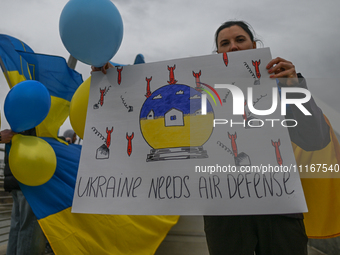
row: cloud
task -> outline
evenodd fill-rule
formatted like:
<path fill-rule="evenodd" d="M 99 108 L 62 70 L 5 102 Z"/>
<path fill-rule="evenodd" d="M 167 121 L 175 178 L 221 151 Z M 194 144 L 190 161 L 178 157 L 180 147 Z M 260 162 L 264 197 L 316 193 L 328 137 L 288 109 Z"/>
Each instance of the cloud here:
<path fill-rule="evenodd" d="M 161 94 L 159 94 L 151 99 L 154 99 L 152 100 L 158 99 L 162 99 L 162 98 Z"/>
<path fill-rule="evenodd" d="M 183 95 L 184 93 L 184 91 L 180 90 L 181 91 L 177 91 L 176 94 L 177 95 Z"/>
<path fill-rule="evenodd" d="M 201 97 L 200 96 L 196 94 L 196 95 L 193 96 L 189 98 L 190 100 L 193 99 L 200 99 Z"/>

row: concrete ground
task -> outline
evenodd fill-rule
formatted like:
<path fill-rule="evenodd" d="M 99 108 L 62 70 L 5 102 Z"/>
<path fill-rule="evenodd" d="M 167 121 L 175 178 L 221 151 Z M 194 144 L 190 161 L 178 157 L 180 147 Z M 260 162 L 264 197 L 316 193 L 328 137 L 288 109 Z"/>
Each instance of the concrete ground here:
<path fill-rule="evenodd" d="M 187 238 L 181 239 L 180 241 L 175 239 L 169 238 L 167 237 L 161 245 L 155 255 L 185 255 L 197 254 L 198 255 L 203 254 L 201 255 L 206 254 L 208 255 L 207 248 L 203 248 L 200 252 L 196 251 L 200 248 L 201 248 L 205 246 L 201 241 L 203 241 L 198 239 L 195 241 L 191 240 Z M 319 251 L 312 247 L 308 247 L 308 255 L 326 255 L 326 254 Z M 4 245 L 0 246 L 0 255 L 6 255 L 6 253 L 7 245 Z M 178 252 L 174 252 L 177 248 Z M 169 248 L 170 245 L 170 250 Z"/>
<path fill-rule="evenodd" d="M 202 216 L 182 216 L 177 224 L 173 227 L 156 252 L 155 255 L 209 255 L 204 233 L 203 228 L 203 220 Z M 313 247 L 308 246 L 308 255 L 331 255 L 322 252 Z M 5 255 L 6 253 L 7 244 L 5 244 L 0 246 L 0 255 Z"/>
<path fill-rule="evenodd" d="M 161 244 L 158 249 L 155 255 L 209 255 L 204 232 L 203 227 L 203 216 L 181 216 L 178 223 L 171 229 L 167 236 Z M 323 253 L 315 248 L 308 245 L 308 255 L 328 255 L 330 254 Z"/>

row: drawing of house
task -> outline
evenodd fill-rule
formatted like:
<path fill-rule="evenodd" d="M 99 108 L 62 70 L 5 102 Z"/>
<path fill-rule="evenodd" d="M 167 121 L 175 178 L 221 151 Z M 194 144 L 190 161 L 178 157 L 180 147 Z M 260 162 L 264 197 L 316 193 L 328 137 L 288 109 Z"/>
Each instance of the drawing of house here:
<path fill-rule="evenodd" d="M 148 113 L 147 118 L 148 120 L 153 119 L 154 119 L 154 111 L 152 110 Z"/>
<path fill-rule="evenodd" d="M 173 108 L 166 112 L 164 117 L 165 119 L 165 125 L 166 127 L 171 126 L 184 126 L 184 117 L 183 112 L 177 109 Z"/>

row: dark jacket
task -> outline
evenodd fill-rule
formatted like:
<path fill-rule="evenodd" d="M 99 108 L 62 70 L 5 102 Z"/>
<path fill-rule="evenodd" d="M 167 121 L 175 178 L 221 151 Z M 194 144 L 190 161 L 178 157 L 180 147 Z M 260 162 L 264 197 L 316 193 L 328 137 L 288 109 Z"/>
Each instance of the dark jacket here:
<path fill-rule="evenodd" d="M 288 129 L 291 141 L 301 148 L 306 151 L 313 151 L 320 150 L 327 146 L 330 142 L 330 129 L 328 125 L 325 120 L 324 116 L 320 108 L 316 104 L 313 97 L 307 102 L 302 105 L 313 115 L 306 116 L 294 105 L 289 105 L 289 109 L 287 109 L 286 119 L 291 119 L 298 120 L 298 125 L 295 127 L 288 127 Z M 308 89 L 307 86 L 306 81 L 300 73 L 298 73 L 299 83 L 298 87 Z M 286 216 L 303 219 L 303 213 L 299 214 L 287 214 L 283 216 Z M 297 93 L 293 93 L 286 97 L 289 98 L 300 98 L 301 94 Z M 283 87 L 282 84 L 278 83 L 280 87 Z"/>

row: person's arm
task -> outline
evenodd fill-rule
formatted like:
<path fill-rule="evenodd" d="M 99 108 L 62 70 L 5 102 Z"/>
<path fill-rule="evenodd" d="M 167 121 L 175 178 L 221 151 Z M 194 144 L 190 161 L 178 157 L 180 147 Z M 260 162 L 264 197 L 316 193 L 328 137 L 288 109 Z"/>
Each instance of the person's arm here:
<path fill-rule="evenodd" d="M 322 112 L 320 108 L 316 104 L 312 96 L 308 102 L 302 105 L 312 114 L 310 115 L 305 115 L 301 111 L 295 104 L 289 105 L 289 109 L 287 109 L 286 119 L 293 119 L 298 122 L 297 126 L 288 128 L 292 143 L 293 142 L 301 148 L 307 151 L 319 150 L 325 147 L 330 141 L 330 136 L 329 127 L 326 122 Z M 298 78 L 298 83 L 293 86 L 308 89 L 307 86 L 306 81 L 301 74 L 297 74 Z M 304 95 L 297 93 L 288 93 L 286 97 L 291 99 L 304 97 Z M 279 83 L 279 86 L 284 86 L 284 84 Z"/>
<path fill-rule="evenodd" d="M 316 104 L 312 97 L 307 103 L 303 104 L 304 106 L 312 115 L 308 116 L 304 115 L 295 105 L 289 105 L 289 109 L 287 109 L 286 119 L 293 119 L 298 122 L 297 126 L 288 128 L 291 140 L 293 142 L 301 148 L 307 151 L 319 150 L 325 147 L 330 141 L 330 136 L 329 127 L 324 118 L 322 111 Z M 279 87 L 298 87 L 307 89 L 306 81 L 301 74 L 298 74 L 293 63 L 280 57 L 277 57 L 269 62 L 266 67 L 271 78 L 275 78 L 279 80 Z M 296 93 L 289 93 L 286 98 L 300 98 L 302 94 Z"/>
<path fill-rule="evenodd" d="M 0 143 L 8 143 L 10 142 L 12 138 L 16 133 L 11 130 L 7 129 L 0 131 Z"/>

